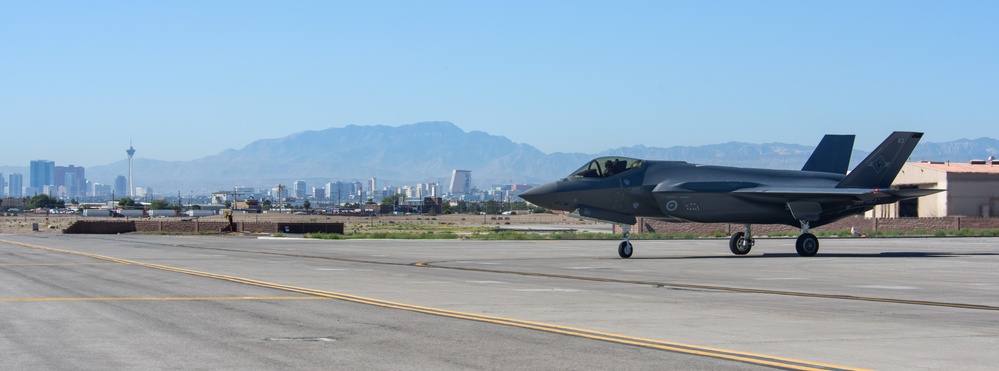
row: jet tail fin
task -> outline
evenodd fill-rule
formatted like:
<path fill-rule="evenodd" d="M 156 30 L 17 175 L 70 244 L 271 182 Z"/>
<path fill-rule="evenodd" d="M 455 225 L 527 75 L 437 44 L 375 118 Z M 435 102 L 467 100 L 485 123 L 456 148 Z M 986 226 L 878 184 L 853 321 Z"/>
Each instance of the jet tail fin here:
<path fill-rule="evenodd" d="M 835 135 L 827 134 L 822 139 L 801 170 L 806 171 L 824 172 L 828 173 L 845 174 L 848 169 L 855 139 L 855 135 Z"/>
<path fill-rule="evenodd" d="M 910 155 L 923 134 L 918 132 L 894 132 L 872 152 L 835 187 L 840 188 L 889 188 L 901 168 Z"/>

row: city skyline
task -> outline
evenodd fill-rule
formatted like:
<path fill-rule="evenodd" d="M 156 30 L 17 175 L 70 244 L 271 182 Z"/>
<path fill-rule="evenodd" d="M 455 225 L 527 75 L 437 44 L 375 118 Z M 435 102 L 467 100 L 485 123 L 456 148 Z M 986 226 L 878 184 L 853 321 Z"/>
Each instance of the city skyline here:
<path fill-rule="evenodd" d="M 998 121 L 999 49 L 991 48 L 999 31 L 999 3 L 982 1 L 940 2 L 636 2 L 627 4 L 572 2 L 448 3 L 335 3 L 308 1 L 284 4 L 230 2 L 110 3 L 19 2 L 8 5 L 0 16 L 0 39 L 3 43 L 4 89 L 0 89 L 0 117 L 12 138 L 30 138 L 31 128 L 45 128 L 49 153 L 37 154 L 38 143 L 30 140 L 7 141 L 3 151 L 4 165 L 21 165 L 40 157 L 90 168 L 119 160 L 121 141 L 136 137 L 144 158 L 166 161 L 186 161 L 245 146 L 258 139 L 349 125 L 397 125 L 430 120 L 450 120 L 471 131 L 484 131 L 532 145 L 544 152 L 584 152 L 635 145 L 663 147 L 717 143 L 719 134 L 746 142 L 807 143 L 825 133 L 859 133 L 856 148 L 871 150 L 879 138 L 894 130 L 918 130 L 939 141 L 987 136 Z"/>
<path fill-rule="evenodd" d="M 393 186 L 431 182 L 444 183 L 447 190 L 468 182 L 455 182 L 455 169 L 468 169 L 476 172 L 479 187 L 497 184 L 536 183 L 562 176 L 594 156 L 612 154 L 655 160 L 678 160 L 706 164 L 752 166 L 801 167 L 796 158 L 812 147 L 777 143 L 757 144 L 722 143 L 705 147 L 655 148 L 636 146 L 603 153 L 544 155 L 527 146 L 481 132 L 465 132 L 451 122 L 426 122 L 397 127 L 360 127 L 294 134 L 278 140 L 262 140 L 241 151 L 224 151 L 218 155 L 195 162 L 167 162 L 139 159 L 131 165 L 127 149 L 118 162 L 105 166 L 86 168 L 48 160 L 32 160 L 30 167 L 0 167 L 0 173 L 24 173 L 27 194 L 76 195 L 97 193 L 94 187 L 104 190 L 108 187 L 118 196 L 132 195 L 141 186 L 143 195 L 154 189 L 168 195 L 178 192 L 203 194 L 237 184 L 264 187 L 283 182 L 296 195 L 311 194 L 309 187 L 298 187 L 294 182 L 301 179 L 319 187 L 330 180 L 373 182 Z M 998 156 L 999 140 L 935 143 L 928 141 L 921 143 L 913 160 L 960 161 Z M 431 138 L 431 146 L 413 145 L 411 138 Z M 128 175 L 133 169 L 142 181 L 128 185 Z M 32 167 L 44 167 L 45 171 L 32 171 Z M 57 186 L 48 191 L 43 184 Z M 39 176 L 47 179 L 39 184 Z M 966 149 L 958 154 L 954 149 Z"/>
<path fill-rule="evenodd" d="M 219 190 L 210 192 L 213 200 L 216 195 L 233 196 L 284 198 L 299 200 L 326 201 L 334 205 L 379 200 L 390 195 L 401 195 L 405 198 L 417 198 L 446 196 L 458 200 L 484 201 L 490 199 L 509 199 L 513 190 L 517 193 L 529 188 L 513 184 L 501 187 L 493 186 L 480 188 L 472 186 L 470 170 L 453 170 L 449 190 L 445 193 L 440 182 L 427 182 L 411 184 L 400 184 L 393 187 L 386 185 L 380 189 L 376 188 L 377 178 L 371 178 L 364 182 L 356 180 L 344 181 L 335 179 L 322 184 L 321 189 L 313 186 L 308 193 L 308 182 L 302 179 L 291 182 L 292 186 L 289 193 L 283 192 L 287 187 L 280 184 L 272 189 L 242 186 L 234 186 L 232 192 Z M 31 160 L 29 168 L 29 186 L 23 186 L 21 173 L 11 173 L 8 178 L 0 180 L 0 197 L 31 197 L 42 194 L 66 200 L 74 199 L 107 200 L 125 197 L 141 200 L 172 198 L 173 191 L 163 194 L 156 194 L 151 186 L 132 186 L 132 157 L 136 151 L 131 145 L 127 151 L 129 176 L 118 175 L 112 184 L 93 182 L 86 178 L 84 167 L 72 165 L 62 166 L 51 160 Z M 204 189 L 200 197 L 209 198 L 208 190 Z M 193 190 L 189 197 L 194 197 Z M 497 192 L 502 195 L 496 197 Z"/>

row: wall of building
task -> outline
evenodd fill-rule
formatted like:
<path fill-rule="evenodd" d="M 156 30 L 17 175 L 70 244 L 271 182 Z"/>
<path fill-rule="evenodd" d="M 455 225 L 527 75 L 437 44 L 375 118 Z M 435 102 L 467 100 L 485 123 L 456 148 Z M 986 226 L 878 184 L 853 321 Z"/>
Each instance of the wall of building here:
<path fill-rule="evenodd" d="M 902 186 L 916 186 L 921 189 L 948 189 L 948 183 L 947 173 L 943 171 L 921 167 L 918 163 L 905 163 L 893 183 L 893 189 Z M 948 191 L 918 198 L 918 217 L 941 217 L 948 216 Z M 898 217 L 898 204 L 878 205 L 868 216 L 881 218 L 892 217 Z"/>
<path fill-rule="evenodd" d="M 999 200 L 999 176 L 995 174 L 969 173 L 952 173 L 947 176 L 949 185 L 947 193 L 948 215 L 955 216 L 999 216 L 995 210 L 997 200 Z"/>
<path fill-rule="evenodd" d="M 62 232 L 68 234 L 113 234 L 134 232 L 155 233 L 163 232 L 168 233 L 220 233 L 229 225 L 225 221 L 210 221 L 206 222 L 198 221 L 154 220 L 78 220 Z M 272 222 L 236 222 L 236 230 L 241 232 L 256 233 L 275 233 L 279 232 L 296 233 L 336 233 L 343 234 L 344 223 L 294 223 Z"/>

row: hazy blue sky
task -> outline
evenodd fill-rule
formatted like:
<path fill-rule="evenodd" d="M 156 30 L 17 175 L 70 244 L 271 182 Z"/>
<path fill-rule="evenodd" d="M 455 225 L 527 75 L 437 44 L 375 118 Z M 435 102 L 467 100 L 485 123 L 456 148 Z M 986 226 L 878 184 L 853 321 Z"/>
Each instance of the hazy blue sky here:
<path fill-rule="evenodd" d="M 387 2 L 283 1 L 4 1 L 0 8 L 0 165 L 26 166 L 31 159 L 49 159 L 60 165 L 98 166 L 122 159 L 131 137 L 140 157 L 163 160 L 188 160 L 242 147 L 255 140 L 353 124 L 398 126 L 423 121 L 451 121 L 467 131 L 480 130 L 534 146 L 545 152 L 591 152 L 638 144 L 649 146 L 700 145 L 732 141 L 816 144 L 823 133 L 857 133 L 857 148 L 870 150 L 893 130 L 925 130 L 925 142 L 999 135 L 999 2 L 993 1 L 526 1 Z"/>

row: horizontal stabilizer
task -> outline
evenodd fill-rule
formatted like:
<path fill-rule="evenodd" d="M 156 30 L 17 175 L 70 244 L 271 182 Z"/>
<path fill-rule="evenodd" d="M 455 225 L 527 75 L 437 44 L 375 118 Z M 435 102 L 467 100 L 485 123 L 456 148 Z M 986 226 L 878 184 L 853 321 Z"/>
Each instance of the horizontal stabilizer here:
<path fill-rule="evenodd" d="M 880 191 L 886 194 L 897 197 L 901 199 L 908 199 L 926 196 L 929 195 L 944 191 L 945 190 L 939 189 L 901 189 L 897 190 L 891 189 L 893 190 L 886 190 Z"/>
<path fill-rule="evenodd" d="M 885 189 L 881 190 L 870 188 L 826 188 L 770 187 L 757 187 L 757 188 L 738 190 L 731 193 L 747 199 L 768 199 L 781 198 L 789 201 L 787 206 L 792 209 L 799 209 L 804 215 L 806 208 L 814 205 L 795 204 L 804 201 L 821 201 L 850 199 L 854 201 L 868 201 L 874 199 L 890 198 L 895 201 L 925 196 L 943 191 L 938 189 Z"/>
<path fill-rule="evenodd" d="M 829 134 L 824 136 L 814 151 L 801 170 L 805 171 L 824 172 L 828 173 L 845 174 L 848 169 L 855 139 L 855 135 L 833 135 Z"/>

